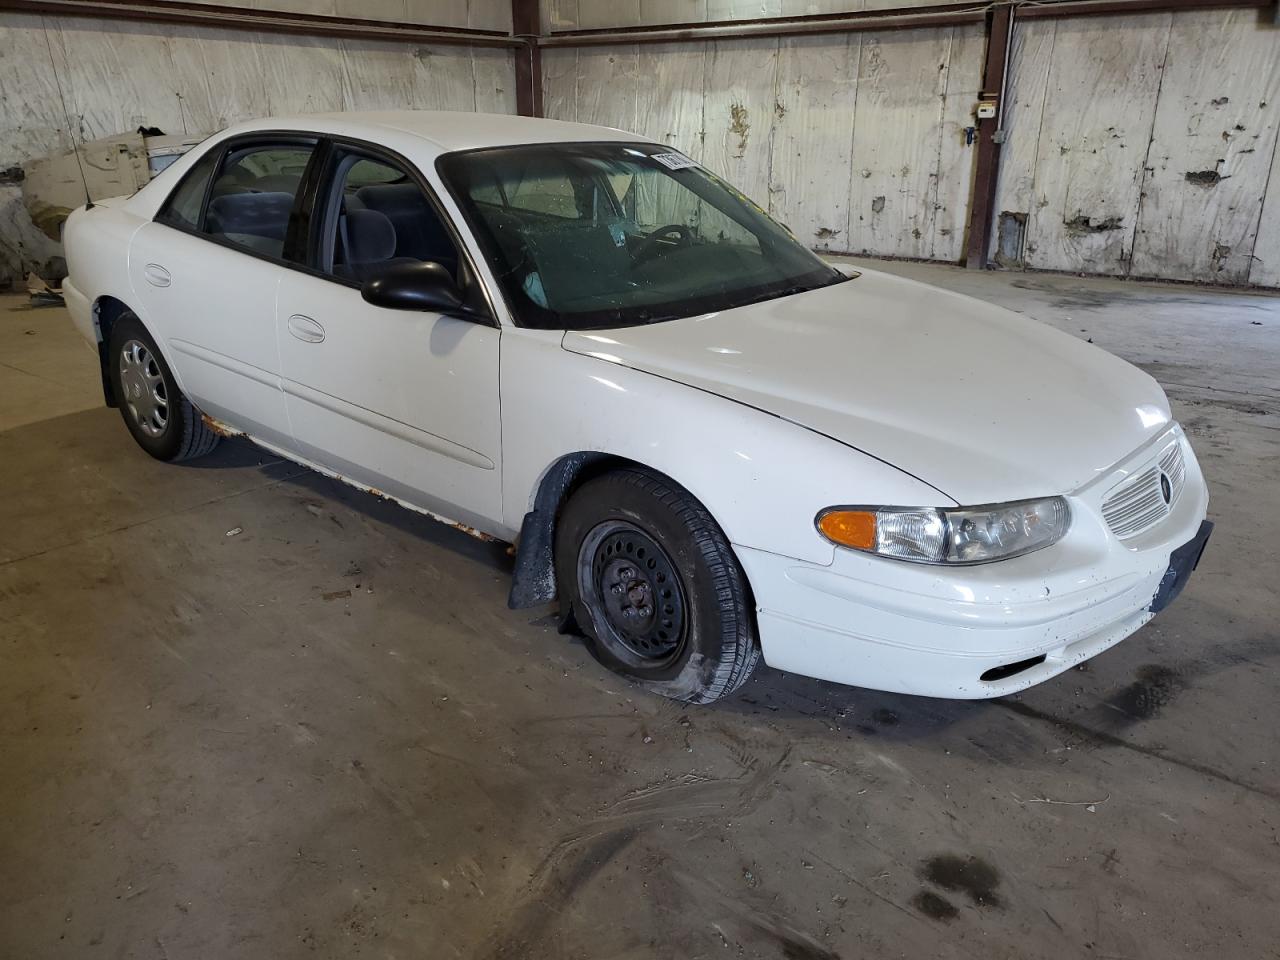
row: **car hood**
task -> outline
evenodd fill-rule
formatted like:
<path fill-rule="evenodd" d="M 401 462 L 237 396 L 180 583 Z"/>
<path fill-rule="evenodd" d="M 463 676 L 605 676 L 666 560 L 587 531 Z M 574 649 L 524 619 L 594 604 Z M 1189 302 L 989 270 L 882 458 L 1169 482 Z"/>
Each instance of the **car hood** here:
<path fill-rule="evenodd" d="M 562 343 L 567 350 L 656 375 L 741 402 L 833 438 L 910 473 L 961 504 L 979 504 L 1066 493 L 1082 485 L 1167 427 L 1170 417 L 1166 396 L 1152 377 L 1100 349 L 1023 316 L 968 297 L 872 270 L 854 279 L 818 290 L 720 312 L 625 329 L 567 332 Z"/>

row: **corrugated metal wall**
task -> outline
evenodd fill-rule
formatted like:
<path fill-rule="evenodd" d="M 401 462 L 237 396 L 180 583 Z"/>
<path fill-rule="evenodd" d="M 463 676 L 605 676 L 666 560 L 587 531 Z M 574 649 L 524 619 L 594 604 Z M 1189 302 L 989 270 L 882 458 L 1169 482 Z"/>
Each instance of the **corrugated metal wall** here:
<path fill-rule="evenodd" d="M 964 136 L 980 82 L 983 47 L 981 27 L 972 26 L 796 38 L 719 41 L 674 45 L 637 45 L 545 50 L 546 115 L 631 129 L 675 145 L 733 183 L 815 249 L 946 260 L 959 259 L 974 155 Z"/>
<path fill-rule="evenodd" d="M 996 201 L 1001 263 L 1008 266 L 1280 287 L 1280 185 L 1277 129 L 1280 124 L 1280 31 L 1252 10 L 1222 10 L 1022 22 L 1015 27 L 1003 168 Z M 971 188 L 974 149 L 964 136 L 979 92 L 984 44 L 980 28 L 956 27 L 813 37 L 547 50 L 544 66 L 547 115 L 630 128 L 675 145 L 738 185 L 816 249 L 954 261 L 961 256 Z M 552 0 L 549 21 L 560 29 L 760 15 L 866 9 L 866 5 L 835 0 L 633 0 L 617 5 L 585 0 Z"/>
<path fill-rule="evenodd" d="M 1036 268 L 1240 284 L 1280 285 L 1280 178 L 1272 176 L 1280 118 L 1280 28 L 1264 24 L 1255 10 L 1193 12 L 1023 23 L 1015 32 L 1010 71 L 1015 94 L 1006 121 L 1009 132 L 996 206 L 1006 240 L 1001 257 Z M 1020 243 L 1014 218 L 1026 221 Z"/>
<path fill-rule="evenodd" d="M 511 5 L 509 0 L 199 0 L 206 4 L 277 11 L 346 17 L 437 26 L 468 27 L 478 29 L 511 31 Z"/>
<path fill-rule="evenodd" d="M 845 13 L 916 6 L 936 6 L 951 2 L 962 3 L 968 0 L 543 0 L 543 27 L 554 30 L 591 29 L 645 25 L 661 25 L 677 23 L 707 23 L 744 19 Z"/>
<path fill-rule="evenodd" d="M 1280 286 L 1280 98 L 1280 31 L 1251 10 L 1024 21 L 1015 27 L 1002 175 L 997 194 L 997 261 L 1006 266 Z M 962 254 L 975 155 L 965 136 L 980 82 L 984 41 L 978 27 L 945 27 L 878 33 L 546 50 L 544 70 L 547 115 L 623 127 L 672 143 L 736 183 L 816 249 L 954 261 Z M 79 138 L 89 139 L 146 124 L 170 131 L 216 129 L 241 118 L 291 112 L 398 105 L 514 112 L 512 58 L 506 51 L 298 37 L 0 13 L 0 170 L 71 144 L 59 97 L 59 82 Z M 554 30 L 842 11 L 886 7 L 885 0 L 546 0 L 545 19 Z M 257 7 L 509 30 L 510 3 L 500 0 L 256 0 Z M 15 184 L 0 182 L 0 280 L 59 252 L 28 222 Z"/>
<path fill-rule="evenodd" d="M 243 119 L 276 114 L 396 107 L 514 112 L 514 71 L 511 52 L 499 49 L 333 39 L 187 26 L 165 26 L 114 21 L 0 13 L 0 172 L 47 153 L 71 149 L 67 113 L 77 142 L 151 125 L 170 133 L 211 132 Z M 0 285 L 60 255 L 60 248 L 32 226 L 13 178 L 0 175 Z M 417 22 L 510 29 L 510 4 L 501 0 L 409 0 Z M 380 6 L 399 16 L 406 3 L 396 0 Z M 374 15 L 362 0 L 358 5 L 362 16 Z M 257 4 L 280 10 L 284 0 Z M 297 3 L 312 13 L 315 4 Z"/>

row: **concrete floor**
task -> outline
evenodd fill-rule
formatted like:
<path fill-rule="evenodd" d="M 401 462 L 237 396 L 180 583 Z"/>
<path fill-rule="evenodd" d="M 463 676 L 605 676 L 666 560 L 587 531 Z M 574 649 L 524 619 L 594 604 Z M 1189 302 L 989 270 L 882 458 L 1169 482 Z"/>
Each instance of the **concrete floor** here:
<path fill-rule="evenodd" d="M 1217 531 L 1198 573 L 1177 604 L 1134 637 L 1087 665 L 1010 701 L 957 704 L 844 688 L 762 669 L 738 696 L 714 708 L 688 708 L 640 694 L 598 667 L 579 643 L 555 634 L 546 611 L 508 612 L 504 552 L 234 442 L 190 466 L 161 466 L 136 449 L 114 411 L 99 407 L 94 356 L 75 341 L 64 313 L 4 299 L 0 328 L 0 957 L 443 957 L 1132 958 L 1275 956 L 1280 936 L 1280 745 L 1276 733 L 1280 503 L 1280 298 L 1044 275 L 976 274 L 938 266 L 879 264 L 1011 306 L 1099 344 L 1149 369 L 1168 389 L 1209 476 Z"/>

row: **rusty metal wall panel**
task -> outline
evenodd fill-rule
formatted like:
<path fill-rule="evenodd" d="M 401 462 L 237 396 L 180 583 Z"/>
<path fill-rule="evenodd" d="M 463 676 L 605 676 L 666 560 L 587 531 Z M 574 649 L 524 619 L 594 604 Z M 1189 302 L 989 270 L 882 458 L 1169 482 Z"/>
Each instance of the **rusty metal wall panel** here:
<path fill-rule="evenodd" d="M 981 27 L 960 26 L 911 31 L 788 38 L 758 38 L 657 45 L 624 45 L 546 51 L 544 82 L 547 115 L 633 129 L 682 148 L 790 226 L 803 243 L 820 250 L 956 260 L 960 255 L 974 153 L 964 137 L 980 82 L 983 43 Z"/>
<path fill-rule="evenodd" d="M 41 16 L 0 14 L 0 157 L 0 170 L 49 153 L 70 149 L 74 143 L 67 131 L 65 116 L 58 96 L 58 81 L 51 62 Z"/>
<path fill-rule="evenodd" d="M 1280 126 L 1280 29 L 1259 29 L 1256 10 L 1179 13 L 1174 19 L 1146 165 L 1131 271 L 1134 276 L 1166 276 L 1215 282 L 1248 282 L 1264 196 Z"/>
<path fill-rule="evenodd" d="M 577 60 L 576 108 L 575 113 L 577 121 L 627 129 L 635 129 L 637 101 L 640 85 L 638 51 L 635 45 L 579 49 Z"/>
<path fill-rule="evenodd" d="M 847 248 L 849 235 L 849 189 L 859 62 L 862 34 L 850 34 L 843 37 L 798 37 L 781 39 L 775 114 L 778 122 L 773 144 L 770 206 L 772 215 L 787 225 L 800 241 L 816 250 L 835 251 Z"/>
<path fill-rule="evenodd" d="M 511 10 L 509 2 L 502 0 L 200 0 L 224 6 L 244 7 L 285 12 L 333 16 L 389 22 L 510 31 L 511 25 Z"/>
<path fill-rule="evenodd" d="M 677 24 L 708 24 L 762 18 L 840 14 L 892 8 L 943 5 L 949 0 L 544 0 L 543 25 L 550 30 L 604 29 Z M 969 0 L 954 0 L 963 4 Z"/>
<path fill-rule="evenodd" d="M 843 248 L 852 252 L 930 259 L 936 247 L 953 260 L 960 254 L 950 214 L 966 209 L 974 147 L 966 146 L 958 159 L 948 155 L 949 170 L 942 167 L 944 138 L 964 135 L 945 119 L 954 97 L 970 112 L 977 97 L 981 60 L 961 66 L 952 84 L 951 69 L 957 36 L 964 37 L 970 27 L 944 27 L 863 36 L 853 149 L 848 244 Z M 937 210 L 947 208 L 946 235 L 938 236 Z M 960 44 L 960 48 L 972 55 L 971 44 Z"/>
<path fill-rule="evenodd" d="M 577 99 L 577 70 L 578 50 L 570 48 L 544 50 L 542 56 L 543 107 L 545 117 L 567 121 L 576 121 Z"/>
<path fill-rule="evenodd" d="M 1025 261 L 1029 267 L 1124 276 L 1129 270 L 1145 163 L 1169 36 L 1171 14 L 1150 14 L 1133 17 L 1093 18 L 1055 22 L 1052 43 L 1047 47 L 1020 47 L 1021 54 L 1035 49 L 1048 58 L 1046 90 L 1040 117 L 1025 113 L 1007 132 L 1010 139 L 1034 139 L 1033 200 L 1028 216 Z M 1038 73 L 1042 65 L 1014 60 L 1011 82 L 1017 86 L 1023 73 Z M 1006 199 L 998 197 L 996 210 L 1014 210 Z"/>
<path fill-rule="evenodd" d="M 703 156 L 704 100 L 706 43 L 691 43 L 649 45 L 639 46 L 638 65 L 641 83 L 637 104 L 636 131 L 659 141 L 673 145 L 693 159 L 701 161 Z"/>
<path fill-rule="evenodd" d="M 1002 267 L 1019 267 L 1025 264 L 1025 229 L 1030 210 L 1038 203 L 1036 191 L 1036 158 L 1039 142 L 1039 130 L 1048 89 L 1050 58 L 1057 22 L 1053 20 L 1018 21 L 1013 33 L 1003 124 L 1006 137 L 1001 150 L 1001 164 L 994 209 L 996 216 L 998 247 L 987 252 Z"/>
<path fill-rule="evenodd" d="M 514 113 L 513 53 L 505 49 L 436 46 L 375 40 L 325 38 L 191 26 L 2 13 L 0 25 L 0 171 L 71 148 L 73 144 L 131 131 L 144 124 L 171 133 L 213 132 L 239 120 L 275 114 L 401 107 Z M 0 283 L 34 267 L 46 268 L 59 251 L 23 215 L 19 183 L 0 182 Z M 471 18 L 474 11 L 463 1 L 456 16 Z M 419 3 L 421 9 L 445 9 Z"/>
<path fill-rule="evenodd" d="M 472 48 L 471 59 L 474 88 L 474 107 L 461 109 L 473 109 L 479 112 L 511 114 L 516 114 L 516 94 L 514 56 L 511 50 L 480 48 Z"/>
<path fill-rule="evenodd" d="M 703 110 L 703 163 L 728 181 L 762 208 L 769 209 L 772 162 L 772 148 L 776 117 L 778 40 L 774 38 L 724 41 L 709 44 L 705 60 L 705 86 Z"/>
<path fill-rule="evenodd" d="M 1010 244 L 996 252 L 1001 265 L 1196 281 L 1280 285 L 1280 235 L 1269 225 L 1265 202 L 1280 126 L 1280 35 L 1251 9 L 1146 14 L 1092 19 L 1021 21 L 1015 32 L 1005 150 L 996 210 L 1005 220 Z M 1271 273 L 1259 260 L 1272 259 Z"/>
<path fill-rule="evenodd" d="M 1252 265 L 1249 277 L 1251 283 L 1273 287 L 1280 287 L 1280 146 L 1276 147 L 1272 160 L 1267 191 L 1263 199 L 1259 220 L 1259 226 L 1252 256 Z"/>
<path fill-rule="evenodd" d="M 989 250 L 1003 266 L 1239 283 L 1280 283 L 1280 182 L 1272 173 L 1280 123 L 1280 55 L 1276 29 L 1247 8 L 1024 20 L 1014 30 L 1000 175 L 993 213 L 1000 250 Z M 983 43 L 981 27 L 961 25 L 828 36 L 668 42 L 648 54 L 646 44 L 635 45 L 641 91 L 634 101 L 635 125 L 696 155 L 790 225 L 814 248 L 956 261 L 962 255 L 975 153 L 964 137 L 979 90 Z M 558 31 L 901 7 L 895 0 L 665 0 L 546 0 L 546 22 Z M 547 51 L 559 66 L 544 79 L 549 114 L 629 127 L 631 95 L 612 88 L 618 46 Z"/>
<path fill-rule="evenodd" d="M 978 154 L 977 146 L 968 132 L 975 124 L 975 105 L 982 87 L 986 39 L 982 25 L 952 27 L 952 39 L 946 73 L 946 82 L 941 113 L 934 212 L 927 259 L 957 262 L 966 254 L 965 241 Z"/>

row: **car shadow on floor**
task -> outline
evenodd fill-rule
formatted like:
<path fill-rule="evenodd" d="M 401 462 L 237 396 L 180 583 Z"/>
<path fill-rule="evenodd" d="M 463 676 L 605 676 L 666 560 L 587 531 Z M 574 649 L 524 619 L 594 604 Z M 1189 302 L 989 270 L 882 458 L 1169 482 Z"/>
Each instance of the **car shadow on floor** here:
<path fill-rule="evenodd" d="M 1013 758 L 1022 742 L 1028 751 L 1041 752 L 1044 745 L 1035 738 L 1019 736 L 1009 728 L 1019 725 L 1010 714 L 1009 703 L 1020 704 L 1021 696 L 1001 701 L 965 701 L 918 697 L 845 686 L 776 671 L 762 664 L 748 686 L 708 709 L 752 715 L 768 715 L 779 721 L 817 720 L 834 730 L 861 737 L 877 737 L 889 743 L 935 739 L 954 728 L 961 728 L 965 737 Z M 482 541 L 450 525 L 415 512 L 396 503 L 278 457 L 243 438 L 227 438 L 211 455 L 179 465 L 188 469 L 257 469 L 263 475 L 330 507 L 342 507 L 387 528 L 403 532 L 426 546 L 439 548 L 461 560 L 475 562 L 508 577 L 514 564 L 506 543 Z M 555 603 L 527 610 L 531 625 L 556 625 Z M 1037 696 L 1035 702 L 1047 701 L 1038 712 L 1052 722 L 1052 697 Z M 571 635 L 560 639 L 582 645 L 581 636 Z M 1071 683 L 1069 674 L 1050 683 Z"/>
<path fill-rule="evenodd" d="M 509 575 L 514 564 L 506 542 L 480 539 L 450 524 L 415 511 L 392 500 L 353 486 L 276 455 L 241 437 L 224 438 L 211 454 L 176 466 L 192 470 L 257 469 L 266 478 L 279 481 L 291 488 L 346 508 L 376 523 L 407 534 L 417 540 Z"/>
<path fill-rule="evenodd" d="M 1130 738 L 1143 723 L 1155 719 L 1162 711 L 1175 712 L 1182 694 L 1219 670 L 1271 660 L 1279 652 L 1275 638 L 1261 636 L 1224 645 L 1210 645 L 1206 654 L 1185 662 L 1170 658 L 1151 664 L 1132 640 L 1031 690 L 994 700 L 949 700 L 905 695 L 840 685 L 777 671 L 762 664 L 751 681 L 738 692 L 706 709 L 770 720 L 790 726 L 808 721 L 823 724 L 830 732 L 878 740 L 887 744 L 930 743 L 1010 763 L 1043 755 L 1054 743 L 1086 748 L 1113 747 L 1147 750 Z M 382 526 L 402 532 L 423 543 L 508 576 L 514 564 L 506 543 L 481 541 L 449 525 L 276 456 L 241 438 L 230 438 L 209 456 L 181 465 L 189 469 L 253 469 L 312 498 L 350 510 Z M 555 625 L 555 604 L 526 610 L 531 625 Z M 1186 616 L 1186 620 L 1220 622 L 1221 616 Z M 1182 615 L 1195 614 L 1188 607 L 1201 601 L 1184 598 Z M 1176 763 L 1189 761 L 1159 751 L 1161 757 Z M 1223 779 L 1233 779 L 1209 769 L 1205 772 Z M 581 645 L 580 636 L 561 639 Z"/>
<path fill-rule="evenodd" d="M 843 685 L 782 672 L 761 664 L 752 680 L 734 696 L 717 704 L 717 709 L 794 719 L 816 719 L 837 731 L 864 736 L 876 736 L 893 741 L 907 741 L 933 736 L 960 723 L 969 722 L 990 712 L 992 701 L 949 700 L 905 695 Z"/>

